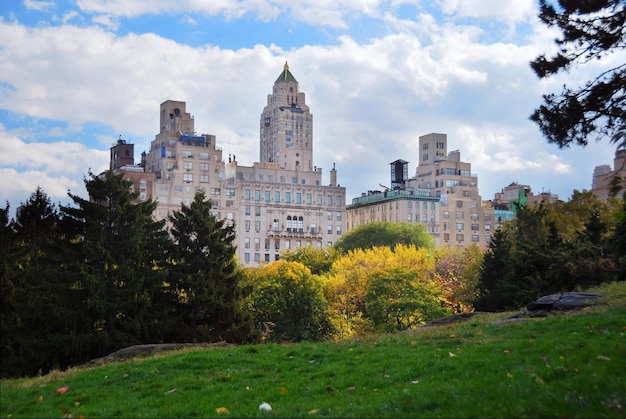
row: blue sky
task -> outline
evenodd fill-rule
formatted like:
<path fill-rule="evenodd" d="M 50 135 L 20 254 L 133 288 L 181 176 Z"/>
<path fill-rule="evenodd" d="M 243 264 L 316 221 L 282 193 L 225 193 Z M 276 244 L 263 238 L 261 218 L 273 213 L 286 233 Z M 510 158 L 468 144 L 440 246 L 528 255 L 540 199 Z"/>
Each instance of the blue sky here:
<path fill-rule="evenodd" d="M 14 209 L 40 185 L 54 202 L 68 203 L 67 190 L 85 197 L 83 181 L 89 169 L 97 173 L 108 168 L 109 147 L 120 137 L 135 143 L 136 160 L 158 132 L 159 104 L 168 99 L 185 101 L 199 133 L 214 134 L 225 155 L 234 153 L 242 166 L 258 161 L 259 118 L 277 76 L 287 60 L 314 116 L 314 164 L 327 172 L 336 165 L 339 183 L 347 189 L 348 201 L 390 179 L 389 163 L 400 158 L 409 162 L 409 174 L 416 172 L 418 136 L 434 132 L 448 134 L 448 151 L 459 149 L 462 161 L 471 162 L 483 200 L 488 199 L 512 182 L 529 185 L 534 192 L 550 191 L 567 200 L 574 190 L 590 189 L 594 166 L 613 163 L 614 148 L 606 141 L 562 150 L 546 141 L 528 117 L 546 92 L 558 91 L 563 84 L 578 86 L 602 69 L 626 61 L 624 52 L 551 80 L 537 80 L 527 63 L 541 53 L 553 53 L 555 33 L 538 22 L 536 0 L 301 0 L 211 0 L 76 0 L 72 1 L 0 0 L 0 202 L 8 201 Z"/>

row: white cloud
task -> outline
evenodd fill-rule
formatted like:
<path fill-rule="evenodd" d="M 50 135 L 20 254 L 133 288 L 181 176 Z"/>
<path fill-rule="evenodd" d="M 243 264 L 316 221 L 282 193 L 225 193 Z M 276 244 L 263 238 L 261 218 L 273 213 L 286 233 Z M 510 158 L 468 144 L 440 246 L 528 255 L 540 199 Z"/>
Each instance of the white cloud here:
<path fill-rule="evenodd" d="M 55 2 L 51 1 L 44 1 L 28 0 L 24 0 L 24 5 L 27 9 L 39 11 L 43 11 L 41 12 L 47 11 L 55 7 Z"/>
<path fill-rule="evenodd" d="M 417 137 L 432 132 L 448 133 L 449 150 L 460 149 L 462 157 L 479 175 L 481 193 L 485 199 L 512 181 L 549 188 L 567 196 L 576 184 L 587 187 L 594 165 L 612 162 L 612 148 L 593 147 L 594 153 L 563 152 L 546 143 L 528 117 L 541 100 L 541 93 L 552 90 L 567 78 L 584 81 L 593 69 L 541 82 L 532 73 L 527 62 L 552 45 L 551 34 L 530 17 L 529 0 L 508 3 L 444 2 L 446 18 L 423 12 L 413 20 L 396 18 L 392 10 L 402 2 L 360 1 L 310 1 L 294 5 L 287 1 L 130 1 L 79 0 L 77 4 L 82 12 L 107 27 L 141 14 L 177 13 L 197 20 L 197 13 L 237 16 L 253 12 L 265 19 L 272 19 L 284 12 L 339 27 L 359 13 L 380 17 L 390 32 L 364 42 L 346 33 L 332 45 L 308 45 L 293 48 L 278 44 L 232 49 L 210 46 L 191 47 L 152 33 L 118 35 L 102 27 L 53 26 L 31 27 L 0 21 L 0 108 L 31 117 L 61 122 L 46 134 L 55 142 L 46 143 L 23 132 L 0 130 L 0 168 L 8 176 L 1 181 L 0 196 L 28 179 L 27 195 L 34 190 L 36 176 L 46 180 L 46 186 L 64 190 L 80 185 L 88 168 L 98 171 L 108 165 L 108 149 L 118 134 L 135 143 L 136 159 L 158 132 L 159 104 L 168 99 L 187 101 L 187 111 L 194 115 L 197 133 L 215 134 L 225 156 L 235 154 L 240 164 L 249 165 L 258 160 L 259 118 L 273 83 L 287 60 L 314 115 L 314 166 L 323 167 L 325 176 L 336 163 L 339 183 L 348 188 L 349 199 L 389 181 L 389 163 L 399 158 L 409 161 L 411 175 L 417 165 Z M 485 36 L 485 26 L 454 20 L 454 16 L 499 20 L 512 25 L 523 21 L 530 26 L 526 36 L 494 41 Z M 88 139 L 86 128 L 91 122 L 108 128 Z M 329 15 L 335 3 L 338 13 Z M 25 172 L 24 179 L 11 180 Z"/>
<path fill-rule="evenodd" d="M 108 168 L 109 151 L 90 149 L 78 142 L 59 141 L 50 143 L 26 142 L 0 125 L 0 191 L 0 199 L 9 201 L 14 209 L 21 202 L 25 201 L 38 186 L 42 187 L 52 200 L 59 201 L 67 201 L 67 191 L 71 189 L 73 193 L 86 196 L 82 180 L 90 168 L 96 174 Z"/>

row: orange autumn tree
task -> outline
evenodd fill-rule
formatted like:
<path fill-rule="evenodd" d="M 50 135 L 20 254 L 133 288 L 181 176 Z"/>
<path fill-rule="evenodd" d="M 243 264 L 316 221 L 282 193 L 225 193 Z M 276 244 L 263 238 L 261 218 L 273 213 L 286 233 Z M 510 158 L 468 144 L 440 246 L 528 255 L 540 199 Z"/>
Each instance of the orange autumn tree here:
<path fill-rule="evenodd" d="M 462 249 L 457 247 L 447 248 L 442 247 L 436 250 L 434 254 L 435 258 L 435 280 L 440 284 L 444 291 L 446 305 L 455 313 L 466 312 L 473 311 L 473 301 L 478 297 L 478 283 L 483 256 L 483 253 L 477 246 L 473 245 Z"/>
<path fill-rule="evenodd" d="M 414 246 L 396 245 L 393 251 L 388 247 L 374 247 L 370 249 L 355 249 L 335 261 L 331 270 L 327 276 L 328 280 L 324 291 L 329 304 L 329 316 L 340 338 L 377 331 L 404 330 L 445 315 L 451 313 L 444 299 L 444 291 L 440 283 L 435 280 L 435 260 L 428 250 Z"/>

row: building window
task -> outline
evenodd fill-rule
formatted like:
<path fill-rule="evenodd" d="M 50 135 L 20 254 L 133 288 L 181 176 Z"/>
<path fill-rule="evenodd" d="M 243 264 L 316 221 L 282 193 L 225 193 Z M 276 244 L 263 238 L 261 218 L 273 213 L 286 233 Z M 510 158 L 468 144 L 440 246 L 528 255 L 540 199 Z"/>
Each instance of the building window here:
<path fill-rule="evenodd" d="M 287 203 L 291 203 L 291 192 L 285 192 L 285 202 Z"/>
<path fill-rule="evenodd" d="M 280 202 L 281 200 L 281 196 L 279 195 L 281 195 L 280 191 L 275 191 L 275 195 L 274 200 L 276 202 Z"/>
<path fill-rule="evenodd" d="M 271 192 L 268 190 L 266 190 L 264 196 L 266 202 L 269 202 L 271 197 Z"/>
<path fill-rule="evenodd" d="M 444 230 L 449 230 L 449 222 L 444 222 L 443 224 Z"/>
<path fill-rule="evenodd" d="M 332 235 L 333 229 L 332 230 L 332 225 L 328 225 L 327 228 L 327 234 Z"/>
<path fill-rule="evenodd" d="M 251 198 L 251 190 L 249 189 L 245 189 L 244 192 L 244 199 L 246 200 L 250 200 Z"/>
<path fill-rule="evenodd" d="M 341 225 L 337 225 L 336 228 L 336 234 L 340 236 L 342 233 L 342 229 Z"/>
<path fill-rule="evenodd" d="M 311 204 L 312 202 L 312 194 L 307 194 L 306 197 L 306 202 L 307 204 Z"/>
<path fill-rule="evenodd" d="M 200 152 L 202 153 L 199 153 L 199 159 L 206 160 L 210 159 L 209 158 L 209 153 L 204 152 Z"/>
<path fill-rule="evenodd" d="M 250 220 L 245 220 L 245 231 L 248 232 L 250 231 Z"/>
<path fill-rule="evenodd" d="M 443 213 L 443 217 L 444 219 L 448 219 L 449 217 L 449 211 L 444 211 Z"/>
<path fill-rule="evenodd" d="M 463 230 L 464 228 L 464 223 L 456 223 L 456 229 L 459 230 Z"/>
<path fill-rule="evenodd" d="M 327 214 L 327 220 L 332 221 L 333 219 L 333 215 L 332 211 L 328 211 Z"/>
<path fill-rule="evenodd" d="M 227 212 L 227 217 L 225 217 L 229 220 L 234 220 L 234 213 L 232 212 Z"/>
<path fill-rule="evenodd" d="M 244 240 L 244 247 L 245 249 L 249 249 L 250 247 L 250 239 L 249 237 L 245 237 Z"/>
<path fill-rule="evenodd" d="M 244 253 L 244 261 L 247 263 L 251 262 L 250 261 L 250 253 Z"/>
<path fill-rule="evenodd" d="M 461 220 L 464 218 L 464 214 L 463 211 L 456 211 L 456 219 Z"/>
<path fill-rule="evenodd" d="M 209 183 L 209 175 L 205 174 L 201 174 L 200 176 L 199 174 L 199 179 L 200 183 Z"/>
<path fill-rule="evenodd" d="M 464 240 L 464 235 L 462 234 L 456 234 L 456 241 L 459 242 L 463 242 Z"/>
<path fill-rule="evenodd" d="M 261 191 L 259 190 L 255 190 L 255 199 L 256 201 L 260 201 L 261 199 Z"/>
<path fill-rule="evenodd" d="M 477 243 L 479 242 L 479 236 L 477 235 L 472 235 L 471 238 L 472 242 Z"/>
<path fill-rule="evenodd" d="M 183 164 L 183 168 L 186 170 L 192 170 L 193 166 L 193 163 L 189 161 L 184 161 Z"/>
<path fill-rule="evenodd" d="M 474 231 L 478 231 L 479 229 L 479 225 L 477 224 L 471 224 L 471 230 Z"/>
<path fill-rule="evenodd" d="M 193 156 L 191 152 L 191 151 L 184 150 L 183 152 L 182 150 L 182 157 L 185 158 L 192 158 Z"/>
<path fill-rule="evenodd" d="M 322 204 L 322 196 L 321 194 L 317 194 L 316 199 L 317 204 L 320 205 Z"/>
<path fill-rule="evenodd" d="M 337 221 L 341 221 L 342 219 L 342 212 L 337 212 L 336 215 L 336 219 Z"/>
<path fill-rule="evenodd" d="M 260 216 L 261 214 L 261 207 L 259 206 L 255 206 L 255 216 Z"/>
<path fill-rule="evenodd" d="M 273 230 L 276 231 L 280 231 L 279 225 L 279 221 L 278 219 L 274 219 L 273 222 Z"/>
<path fill-rule="evenodd" d="M 485 214 L 485 221 L 490 221 L 491 219 L 491 214 Z"/>
<path fill-rule="evenodd" d="M 258 232 L 261 230 L 261 221 L 255 221 L 255 231 Z"/>
<path fill-rule="evenodd" d="M 297 192 L 296 195 L 296 202 L 297 204 L 301 204 L 302 198 L 302 194 L 299 192 Z"/>
<path fill-rule="evenodd" d="M 186 182 L 193 182 L 193 174 L 189 173 L 183 173 L 183 181 Z"/>
<path fill-rule="evenodd" d="M 254 241 L 254 248 L 256 251 L 260 250 L 260 238 L 255 238 Z"/>
<path fill-rule="evenodd" d="M 226 196 L 235 196 L 236 194 L 235 189 L 228 188 L 227 190 L 226 188 Z"/>
<path fill-rule="evenodd" d="M 463 196 L 466 197 L 471 197 L 471 191 L 467 190 L 464 190 L 463 192 Z"/>
<path fill-rule="evenodd" d="M 477 213 L 472 212 L 471 215 L 471 220 L 475 221 L 479 220 L 479 214 Z"/>
<path fill-rule="evenodd" d="M 328 195 L 327 198 L 327 205 L 329 205 L 329 206 L 333 204 L 333 199 L 332 195 Z"/>
<path fill-rule="evenodd" d="M 457 200 L 456 203 L 456 207 L 458 208 L 462 208 L 463 206 L 463 201 L 459 200 Z"/>
<path fill-rule="evenodd" d="M 211 195 L 220 195 L 221 191 L 220 188 L 211 188 Z"/>

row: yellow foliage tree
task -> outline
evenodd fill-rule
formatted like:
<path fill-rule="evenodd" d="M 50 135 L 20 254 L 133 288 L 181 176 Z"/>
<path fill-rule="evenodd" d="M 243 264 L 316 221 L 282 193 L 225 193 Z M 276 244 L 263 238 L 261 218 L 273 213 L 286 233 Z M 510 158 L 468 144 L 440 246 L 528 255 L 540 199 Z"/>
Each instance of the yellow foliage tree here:
<path fill-rule="evenodd" d="M 373 299 L 385 298 L 379 294 L 384 291 L 390 293 L 389 297 L 405 303 L 419 294 L 416 290 L 428 289 L 429 298 L 434 298 L 441 307 L 446 308 L 441 300 L 443 289 L 434 281 L 435 259 L 426 249 L 413 246 L 397 245 L 393 251 L 388 247 L 374 247 L 370 249 L 356 249 L 337 259 L 327 277 L 327 283 L 324 290 L 326 298 L 329 303 L 329 315 L 336 329 L 340 338 L 363 334 L 381 328 L 379 323 L 387 321 L 389 313 L 372 317 L 368 311 L 368 297 L 370 301 L 370 312 L 374 306 L 379 310 L 391 310 L 391 306 L 372 304 Z M 401 322 L 401 327 L 411 327 L 421 320 L 418 314 L 409 316 Z M 400 282 L 405 281 L 404 285 L 396 287 L 392 278 L 397 278 Z M 375 298 L 372 285 L 375 280 L 377 289 Z"/>

